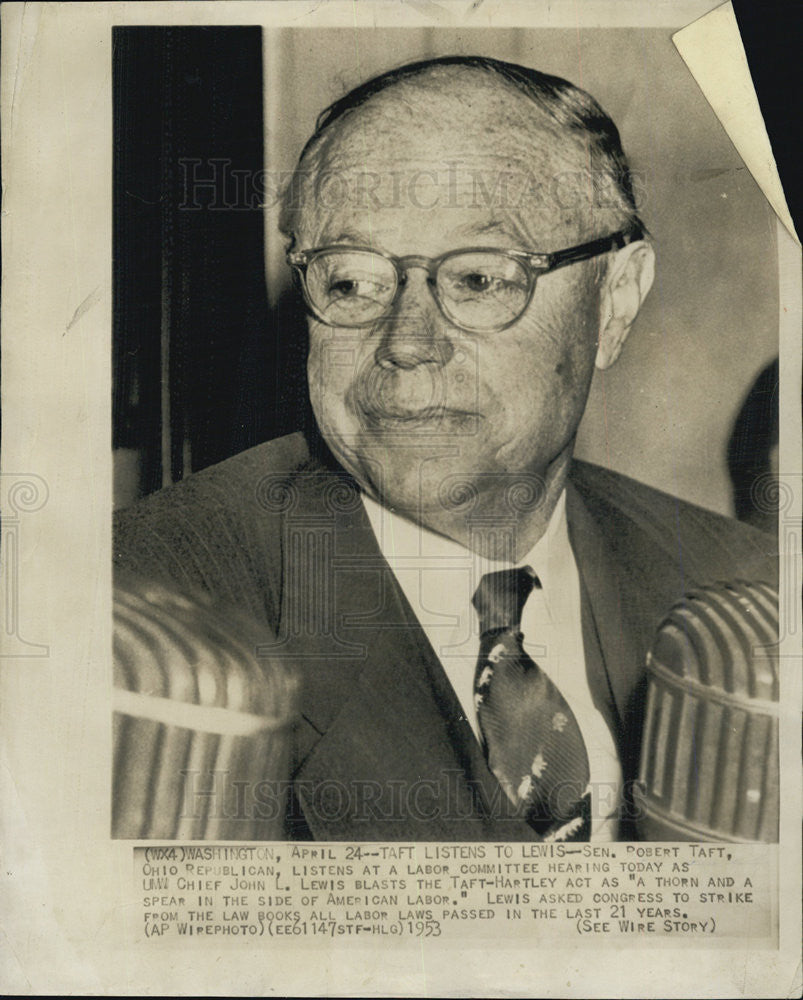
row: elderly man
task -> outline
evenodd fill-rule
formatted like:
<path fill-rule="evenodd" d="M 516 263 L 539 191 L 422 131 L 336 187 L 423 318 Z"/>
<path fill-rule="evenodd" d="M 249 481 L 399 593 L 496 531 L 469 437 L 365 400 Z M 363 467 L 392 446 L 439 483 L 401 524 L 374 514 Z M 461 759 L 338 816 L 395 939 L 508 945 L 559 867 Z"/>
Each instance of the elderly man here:
<path fill-rule="evenodd" d="M 572 458 L 573 447 L 594 370 L 614 364 L 653 280 L 653 252 L 637 215 L 627 166 L 615 126 L 591 97 L 565 81 L 525 68 L 479 57 L 453 57 L 412 64 L 370 80 L 327 109 L 302 154 L 282 212 L 289 259 L 309 310 L 309 392 L 318 427 L 310 441 L 298 434 L 251 449 L 121 513 L 114 546 L 118 565 L 177 585 L 202 587 L 220 601 L 246 608 L 265 625 L 265 651 L 294 666 L 301 680 L 301 719 L 294 732 L 288 836 L 336 840 L 608 840 L 632 837 L 629 786 L 635 776 L 641 730 L 645 655 L 661 615 L 693 585 L 736 577 L 775 582 L 770 540 L 746 527 Z"/>

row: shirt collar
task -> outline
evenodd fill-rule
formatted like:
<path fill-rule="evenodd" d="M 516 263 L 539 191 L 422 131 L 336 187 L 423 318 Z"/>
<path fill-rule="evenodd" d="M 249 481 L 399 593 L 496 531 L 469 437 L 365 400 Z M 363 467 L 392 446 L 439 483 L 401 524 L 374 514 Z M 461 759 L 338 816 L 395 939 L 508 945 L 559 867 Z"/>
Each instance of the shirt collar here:
<path fill-rule="evenodd" d="M 424 562 L 449 566 L 462 566 L 474 564 L 478 579 L 483 573 L 519 566 L 529 565 L 536 571 L 544 591 L 549 594 L 559 587 L 574 559 L 569 539 L 566 512 L 566 493 L 565 488 L 561 493 L 544 533 L 527 554 L 515 564 L 484 559 L 453 540 L 434 532 L 391 511 L 363 493 L 362 498 L 365 509 L 383 555 L 393 569 L 413 568 Z"/>

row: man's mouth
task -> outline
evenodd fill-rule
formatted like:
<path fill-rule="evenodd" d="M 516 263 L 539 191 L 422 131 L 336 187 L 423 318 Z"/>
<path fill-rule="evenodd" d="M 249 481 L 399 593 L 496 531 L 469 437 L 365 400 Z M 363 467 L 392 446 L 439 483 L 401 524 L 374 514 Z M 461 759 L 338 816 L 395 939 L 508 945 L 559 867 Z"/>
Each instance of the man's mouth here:
<path fill-rule="evenodd" d="M 439 425 L 446 425 L 450 427 L 464 424 L 468 421 L 475 421 L 480 417 L 476 412 L 443 406 L 433 406 L 414 409 L 388 406 L 378 407 L 374 406 L 369 408 L 361 408 L 360 414 L 365 423 L 376 428 L 410 428 L 427 425 L 435 429 Z"/>

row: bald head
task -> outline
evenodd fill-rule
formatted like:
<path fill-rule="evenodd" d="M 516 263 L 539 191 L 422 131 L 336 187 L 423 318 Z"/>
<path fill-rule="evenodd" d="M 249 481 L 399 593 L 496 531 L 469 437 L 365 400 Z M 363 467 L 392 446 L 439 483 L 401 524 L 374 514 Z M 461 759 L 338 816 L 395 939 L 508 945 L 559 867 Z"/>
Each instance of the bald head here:
<path fill-rule="evenodd" d="M 306 145 L 284 199 L 280 228 L 297 246 L 306 221 L 337 208 L 368 212 L 387 207 L 425 208 L 448 198 L 455 207 L 484 200 L 497 208 L 549 215 L 557 237 L 586 238 L 638 223 L 628 169 L 615 126 L 592 97 L 565 81 L 520 66 L 480 57 L 450 57 L 407 65 L 369 80 L 333 104 L 319 117 L 316 130 Z"/>

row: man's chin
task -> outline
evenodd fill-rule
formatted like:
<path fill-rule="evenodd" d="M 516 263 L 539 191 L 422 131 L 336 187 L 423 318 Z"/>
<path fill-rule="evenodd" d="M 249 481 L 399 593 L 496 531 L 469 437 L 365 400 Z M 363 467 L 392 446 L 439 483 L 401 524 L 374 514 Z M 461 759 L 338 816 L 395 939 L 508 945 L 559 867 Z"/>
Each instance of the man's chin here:
<path fill-rule="evenodd" d="M 462 462 L 452 463 L 446 454 L 419 455 L 413 462 L 400 462 L 401 455 L 384 450 L 383 457 L 376 456 L 372 466 L 363 465 L 363 474 L 358 480 L 366 493 L 385 507 L 412 520 L 442 531 L 444 519 L 469 514 L 482 503 L 483 476 L 478 476 Z"/>

